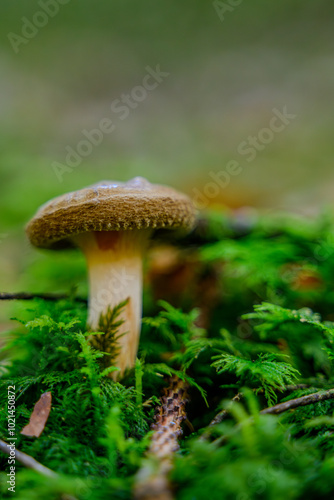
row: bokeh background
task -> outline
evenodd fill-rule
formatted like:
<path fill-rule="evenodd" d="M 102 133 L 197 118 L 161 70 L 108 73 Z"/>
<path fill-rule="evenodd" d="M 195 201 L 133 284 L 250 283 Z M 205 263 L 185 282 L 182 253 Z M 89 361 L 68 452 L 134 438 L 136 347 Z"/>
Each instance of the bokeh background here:
<path fill-rule="evenodd" d="M 209 201 L 212 206 L 219 206 L 224 203 L 234 208 L 247 205 L 265 210 L 290 210 L 310 214 L 331 203 L 334 183 L 333 159 L 334 5 L 330 0 L 282 0 L 276 3 L 265 0 L 219 2 L 192 0 L 177 1 L 93 0 L 1 0 L 0 38 L 0 262 L 2 291 L 58 291 L 66 289 L 71 281 L 85 287 L 84 263 L 81 257 L 38 252 L 30 248 L 24 237 L 24 226 L 40 204 L 59 194 L 105 179 L 125 180 L 141 174 L 153 182 L 170 184 L 192 195 L 212 180 L 209 173 L 223 171 L 230 160 L 238 160 L 243 172 L 236 176 Z M 74 148 L 84 137 L 81 131 L 95 129 L 102 118 L 111 118 L 116 128 L 71 172 L 65 172 L 60 183 L 52 166 L 55 161 L 64 163 L 67 146 Z M 154 69 L 158 65 L 169 74 L 123 121 L 110 107 L 112 102 L 141 84 L 149 66 Z M 283 110 L 284 106 L 295 118 L 262 149 L 251 163 L 237 151 L 241 143 L 268 126 L 274 109 Z M 44 27 L 31 28 L 31 24 L 43 24 L 43 17 L 38 16 L 43 4 L 59 11 L 54 15 L 49 15 Z M 11 304 L 0 304 L 1 329 L 7 329 Z"/>

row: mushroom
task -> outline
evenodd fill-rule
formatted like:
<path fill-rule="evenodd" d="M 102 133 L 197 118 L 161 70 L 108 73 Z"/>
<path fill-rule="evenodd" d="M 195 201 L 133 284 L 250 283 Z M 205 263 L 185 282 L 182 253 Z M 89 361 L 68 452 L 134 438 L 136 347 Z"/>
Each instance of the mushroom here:
<path fill-rule="evenodd" d="M 119 352 L 114 363 L 122 375 L 126 369 L 134 366 L 139 341 L 142 310 L 142 270 L 143 256 L 152 232 L 157 229 L 173 229 L 190 230 L 194 222 L 194 209 L 191 200 L 185 195 L 169 187 L 149 183 L 146 179 L 138 177 L 124 183 L 108 181 L 104 181 L 89 187 L 57 197 L 42 206 L 26 227 L 28 237 L 33 245 L 40 248 L 56 249 L 74 246 L 80 248 L 86 257 L 89 276 L 90 290 L 88 324 L 91 331 L 98 331 L 101 315 L 106 316 L 109 310 L 127 300 L 119 318 L 123 322 L 118 331 Z"/>

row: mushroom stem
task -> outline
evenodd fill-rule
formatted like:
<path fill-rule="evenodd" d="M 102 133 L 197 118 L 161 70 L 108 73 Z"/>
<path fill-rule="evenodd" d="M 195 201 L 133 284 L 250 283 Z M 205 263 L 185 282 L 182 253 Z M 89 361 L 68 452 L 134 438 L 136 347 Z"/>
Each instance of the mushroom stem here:
<path fill-rule="evenodd" d="M 101 315 L 106 315 L 108 311 L 126 300 L 128 301 L 118 319 L 124 321 L 118 331 L 119 338 L 118 343 L 120 350 L 115 362 L 115 366 L 119 367 L 121 376 L 127 368 L 134 367 L 139 341 L 142 311 L 142 269 L 143 253 L 146 247 L 150 234 L 150 230 L 127 230 L 123 231 L 116 231 L 83 233 L 72 237 L 75 244 L 81 248 L 86 258 L 89 276 L 90 290 L 88 324 L 93 331 L 98 331 Z"/>

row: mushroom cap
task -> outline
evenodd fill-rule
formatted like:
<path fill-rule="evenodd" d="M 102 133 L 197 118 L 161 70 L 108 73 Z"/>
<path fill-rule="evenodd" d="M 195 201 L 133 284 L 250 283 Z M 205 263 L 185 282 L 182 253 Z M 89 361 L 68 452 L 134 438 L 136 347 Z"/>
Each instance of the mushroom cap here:
<path fill-rule="evenodd" d="M 64 248 L 74 246 L 69 237 L 82 233 L 97 231 L 115 231 L 141 229 L 177 229 L 190 230 L 194 224 L 195 216 L 195 210 L 191 201 L 186 195 L 166 186 L 152 184 L 139 176 L 125 183 L 109 181 L 103 181 L 83 189 L 54 198 L 42 206 L 26 227 L 27 235 L 33 245 L 42 248 Z"/>

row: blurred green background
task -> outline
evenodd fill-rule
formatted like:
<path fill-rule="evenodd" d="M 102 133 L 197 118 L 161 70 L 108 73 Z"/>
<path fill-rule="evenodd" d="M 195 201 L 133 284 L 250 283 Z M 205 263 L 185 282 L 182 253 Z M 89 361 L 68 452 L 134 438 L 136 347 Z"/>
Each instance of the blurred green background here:
<path fill-rule="evenodd" d="M 172 185 L 194 195 L 194 189 L 201 189 L 212 180 L 208 173 L 223 171 L 230 160 L 238 160 L 244 169 L 211 201 L 214 205 L 224 202 L 233 207 L 249 205 L 271 210 L 285 209 L 308 213 L 332 202 L 334 130 L 333 95 L 334 73 L 333 3 L 329 0 L 282 0 L 276 3 L 265 0 L 216 2 L 193 0 L 176 1 L 92 0 L 1 0 L 0 39 L 0 246 L 1 291 L 57 291 L 67 289 L 71 281 L 85 288 L 84 264 L 81 256 L 43 253 L 30 249 L 24 237 L 24 225 L 42 203 L 54 196 L 105 179 L 125 180 L 140 174 L 152 181 Z M 64 163 L 67 147 L 75 148 L 84 137 L 82 131 L 95 129 L 103 118 L 110 118 L 116 127 L 73 171 L 64 173 L 60 183 L 52 166 L 53 161 Z M 157 65 L 169 75 L 123 120 L 110 107 L 112 102 L 141 84 L 149 66 L 155 69 Z M 237 151 L 241 143 L 268 126 L 274 109 L 284 110 L 297 116 L 261 150 L 251 162 Z M 44 27 L 30 28 L 30 38 L 24 37 L 25 26 L 45 23 L 37 13 L 53 7 L 58 13 L 48 16 Z M 11 305 L 0 303 L 0 319 L 4 330 Z"/>

